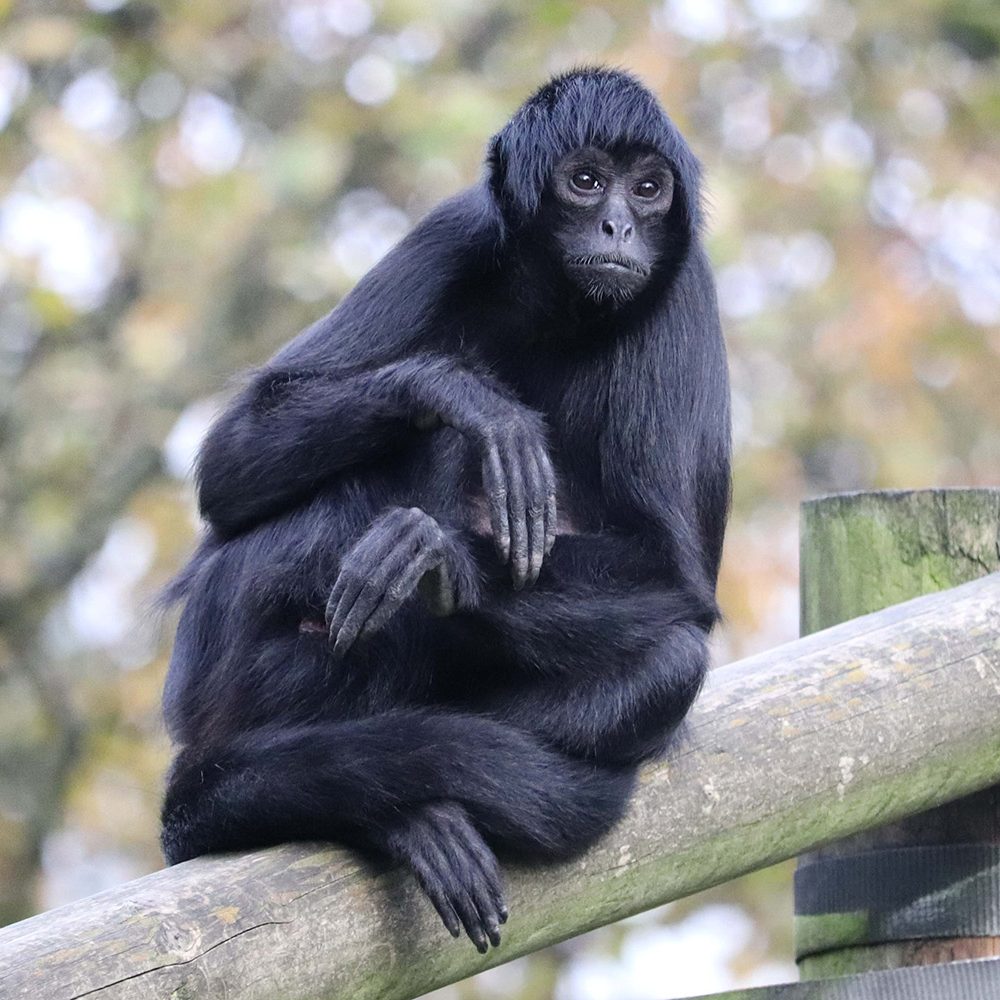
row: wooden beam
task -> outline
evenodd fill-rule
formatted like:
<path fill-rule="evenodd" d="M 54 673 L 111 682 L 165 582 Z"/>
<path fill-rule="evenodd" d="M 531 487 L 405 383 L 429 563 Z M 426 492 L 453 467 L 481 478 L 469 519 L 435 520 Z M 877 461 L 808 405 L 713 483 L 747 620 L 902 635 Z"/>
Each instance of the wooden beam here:
<path fill-rule="evenodd" d="M 0 931 L 0 995 L 7 1000 L 111 1000 L 225 998 L 229 1000 L 402 1000 L 596 927 L 792 856 L 832 839 L 939 804 L 1000 780 L 1000 575 L 870 615 L 713 672 L 690 720 L 686 737 L 666 762 L 645 768 L 631 812 L 614 832 L 581 859 L 557 867 L 509 870 L 511 916 L 500 948 L 481 958 L 468 942 L 450 939 L 410 878 L 399 872 L 375 872 L 344 851 L 307 845 L 188 862 Z"/>

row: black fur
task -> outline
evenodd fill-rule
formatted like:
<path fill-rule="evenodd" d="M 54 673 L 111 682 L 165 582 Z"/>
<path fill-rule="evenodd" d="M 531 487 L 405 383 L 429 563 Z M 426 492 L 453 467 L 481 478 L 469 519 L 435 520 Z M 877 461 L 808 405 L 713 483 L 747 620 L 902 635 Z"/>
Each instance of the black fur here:
<path fill-rule="evenodd" d="M 527 102 L 491 143 L 487 178 L 433 210 L 330 314 L 297 337 L 256 374 L 210 431 L 197 469 L 201 507 L 210 531 L 172 591 L 185 602 L 165 692 L 165 714 L 178 747 L 163 808 L 163 846 L 168 861 L 296 839 L 337 839 L 409 862 L 451 931 L 463 925 L 480 949 L 495 941 L 506 912 L 491 848 L 535 860 L 564 858 L 588 846 L 618 819 L 628 799 L 637 763 L 660 752 L 699 690 L 706 666 L 706 636 L 717 617 L 714 591 L 729 497 L 729 391 L 713 281 L 699 239 L 699 174 L 694 155 L 651 95 L 629 75 L 586 69 L 555 79 Z M 671 165 L 677 189 L 662 233 L 664 251 L 648 285 L 633 301 L 616 307 L 596 305 L 574 292 L 552 260 L 537 223 L 549 172 L 561 155 L 581 145 L 657 150 Z M 436 550 L 453 570 L 457 608 L 449 617 L 433 617 L 412 599 L 379 631 L 337 658 L 323 629 L 326 605 L 344 557 L 412 506 L 431 515 Z M 557 474 L 560 530 L 533 587 L 516 590 L 483 523 L 480 450 L 487 435 L 501 433 L 548 451 Z"/>

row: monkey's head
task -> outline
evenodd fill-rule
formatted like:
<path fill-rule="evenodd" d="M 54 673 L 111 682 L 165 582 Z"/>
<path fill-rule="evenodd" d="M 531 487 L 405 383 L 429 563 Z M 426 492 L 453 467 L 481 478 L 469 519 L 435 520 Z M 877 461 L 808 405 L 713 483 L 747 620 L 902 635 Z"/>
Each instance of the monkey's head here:
<path fill-rule="evenodd" d="M 580 69 L 555 78 L 530 98 L 492 140 L 488 160 L 490 189 L 508 234 L 524 236 L 520 246 L 541 251 L 549 265 L 556 265 L 589 300 L 618 304 L 631 301 L 646 289 L 666 288 L 681 266 L 699 226 L 700 206 L 699 165 L 682 136 L 652 94 L 632 76 L 614 69 Z"/>

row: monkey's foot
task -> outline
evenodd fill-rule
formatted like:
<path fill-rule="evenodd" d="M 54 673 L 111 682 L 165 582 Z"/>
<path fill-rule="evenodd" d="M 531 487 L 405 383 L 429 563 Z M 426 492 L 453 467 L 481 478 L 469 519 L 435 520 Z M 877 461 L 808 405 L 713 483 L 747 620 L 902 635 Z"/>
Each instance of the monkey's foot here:
<path fill-rule="evenodd" d="M 504 896 L 502 878 L 497 860 L 460 805 L 451 801 L 425 805 L 406 824 L 391 831 L 386 838 L 386 847 L 395 858 L 409 865 L 452 936 L 457 938 L 463 928 L 480 953 L 485 953 L 491 943 L 496 948 L 500 943 L 500 926 L 507 920 L 508 912 Z"/>

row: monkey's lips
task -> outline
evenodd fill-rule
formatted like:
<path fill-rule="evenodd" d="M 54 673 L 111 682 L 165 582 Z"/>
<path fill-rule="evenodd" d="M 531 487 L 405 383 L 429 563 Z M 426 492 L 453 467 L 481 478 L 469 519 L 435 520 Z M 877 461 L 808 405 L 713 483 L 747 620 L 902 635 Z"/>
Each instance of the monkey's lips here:
<path fill-rule="evenodd" d="M 626 271 L 646 279 L 650 273 L 650 268 L 637 260 L 624 254 L 612 252 L 597 254 L 583 255 L 572 258 L 571 263 L 574 267 L 588 270 L 597 269 L 608 272 Z"/>

